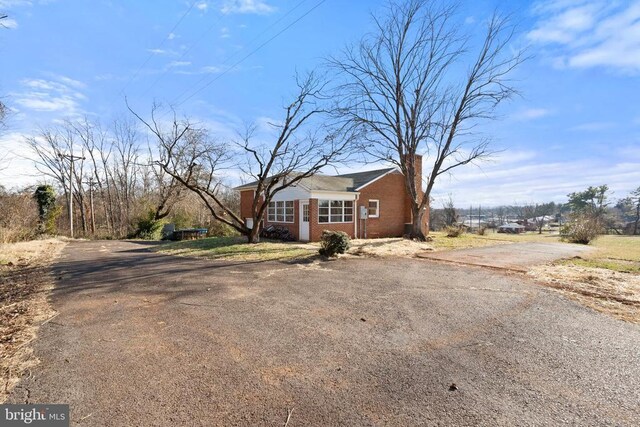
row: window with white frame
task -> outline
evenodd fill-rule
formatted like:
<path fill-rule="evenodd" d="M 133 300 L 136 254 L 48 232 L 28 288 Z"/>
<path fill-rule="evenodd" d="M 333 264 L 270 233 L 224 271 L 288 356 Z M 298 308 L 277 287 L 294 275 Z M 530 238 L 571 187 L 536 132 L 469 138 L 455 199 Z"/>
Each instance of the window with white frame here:
<path fill-rule="evenodd" d="M 273 201 L 269 203 L 267 211 L 268 220 L 269 222 L 294 223 L 294 201 Z"/>
<path fill-rule="evenodd" d="M 368 201 L 368 217 L 371 218 L 378 218 L 379 216 L 379 207 L 380 203 L 379 200 L 374 200 L 372 199 Z"/>
<path fill-rule="evenodd" d="M 347 223 L 353 221 L 353 207 L 354 203 L 353 201 L 339 200 L 318 200 L 318 223 Z"/>

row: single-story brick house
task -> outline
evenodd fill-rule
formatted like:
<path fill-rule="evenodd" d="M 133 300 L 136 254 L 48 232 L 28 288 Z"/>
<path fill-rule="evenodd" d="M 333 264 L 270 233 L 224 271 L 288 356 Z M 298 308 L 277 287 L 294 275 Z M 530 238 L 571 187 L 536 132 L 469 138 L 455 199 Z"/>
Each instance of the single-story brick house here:
<path fill-rule="evenodd" d="M 404 183 L 404 177 L 396 167 L 363 172 L 331 176 L 318 174 L 301 180 L 296 184 L 277 193 L 269 204 L 262 224 L 263 228 L 273 225 L 287 228 L 298 241 L 319 241 L 323 230 L 344 231 L 352 238 L 400 237 L 406 234 L 406 224 L 410 224 L 412 220 L 410 202 Z M 252 227 L 251 210 L 256 186 L 255 181 L 235 188 L 241 194 L 240 203 L 241 214 L 248 226 Z M 421 177 L 422 157 L 416 156 L 415 165 L 417 176 Z M 417 178 L 417 187 L 421 193 L 422 180 Z M 424 225 L 428 224 L 428 211 L 424 216 Z"/>

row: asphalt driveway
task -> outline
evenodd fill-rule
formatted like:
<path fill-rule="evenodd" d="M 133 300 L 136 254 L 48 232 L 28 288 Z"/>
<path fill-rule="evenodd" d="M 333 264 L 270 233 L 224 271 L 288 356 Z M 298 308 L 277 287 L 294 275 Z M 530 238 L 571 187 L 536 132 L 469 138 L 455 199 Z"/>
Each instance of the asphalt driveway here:
<path fill-rule="evenodd" d="M 35 348 L 41 362 L 13 392 L 12 402 L 70 403 L 74 425 L 284 425 L 289 416 L 289 426 L 366 425 L 639 425 L 640 328 L 586 309 L 518 276 L 483 269 L 419 260 L 350 259 L 308 264 L 256 263 L 226 264 L 152 254 L 143 244 L 127 242 L 80 242 L 70 244 L 54 270 L 59 282 L 51 300 L 59 316 L 42 327 Z"/>

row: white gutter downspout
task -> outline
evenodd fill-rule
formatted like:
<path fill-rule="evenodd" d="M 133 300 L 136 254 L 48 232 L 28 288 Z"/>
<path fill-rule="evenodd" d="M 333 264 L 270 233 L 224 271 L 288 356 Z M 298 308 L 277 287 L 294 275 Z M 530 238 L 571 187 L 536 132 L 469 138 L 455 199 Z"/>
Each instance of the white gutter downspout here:
<path fill-rule="evenodd" d="M 359 194 L 357 194 L 356 197 L 354 205 L 354 238 L 358 239 L 359 238 L 358 233 L 358 224 L 359 220 L 358 215 L 358 204 L 357 202 L 359 198 Z"/>

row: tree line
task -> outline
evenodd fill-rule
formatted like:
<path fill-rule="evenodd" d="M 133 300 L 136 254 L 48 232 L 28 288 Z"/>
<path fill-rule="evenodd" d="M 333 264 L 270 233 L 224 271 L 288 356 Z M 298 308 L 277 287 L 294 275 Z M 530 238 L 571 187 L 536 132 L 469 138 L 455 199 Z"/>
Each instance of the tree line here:
<path fill-rule="evenodd" d="M 591 229 L 597 234 L 603 233 L 636 235 L 640 234 L 640 186 L 623 197 L 615 199 L 607 184 L 598 186 L 589 186 L 586 190 L 573 192 L 567 195 L 567 201 L 563 203 L 548 202 L 536 203 L 520 203 L 482 208 L 478 205 L 467 208 L 459 208 L 454 205 L 451 195 L 441 206 L 432 210 L 430 225 L 431 230 L 437 230 L 463 223 L 465 218 L 474 217 L 477 225 L 480 217 L 484 218 L 483 225 L 490 228 L 496 228 L 510 221 L 516 222 L 524 226 L 531 231 L 535 230 L 542 234 L 543 229 L 551 224 L 559 228 L 564 225 L 578 223 Z"/>

